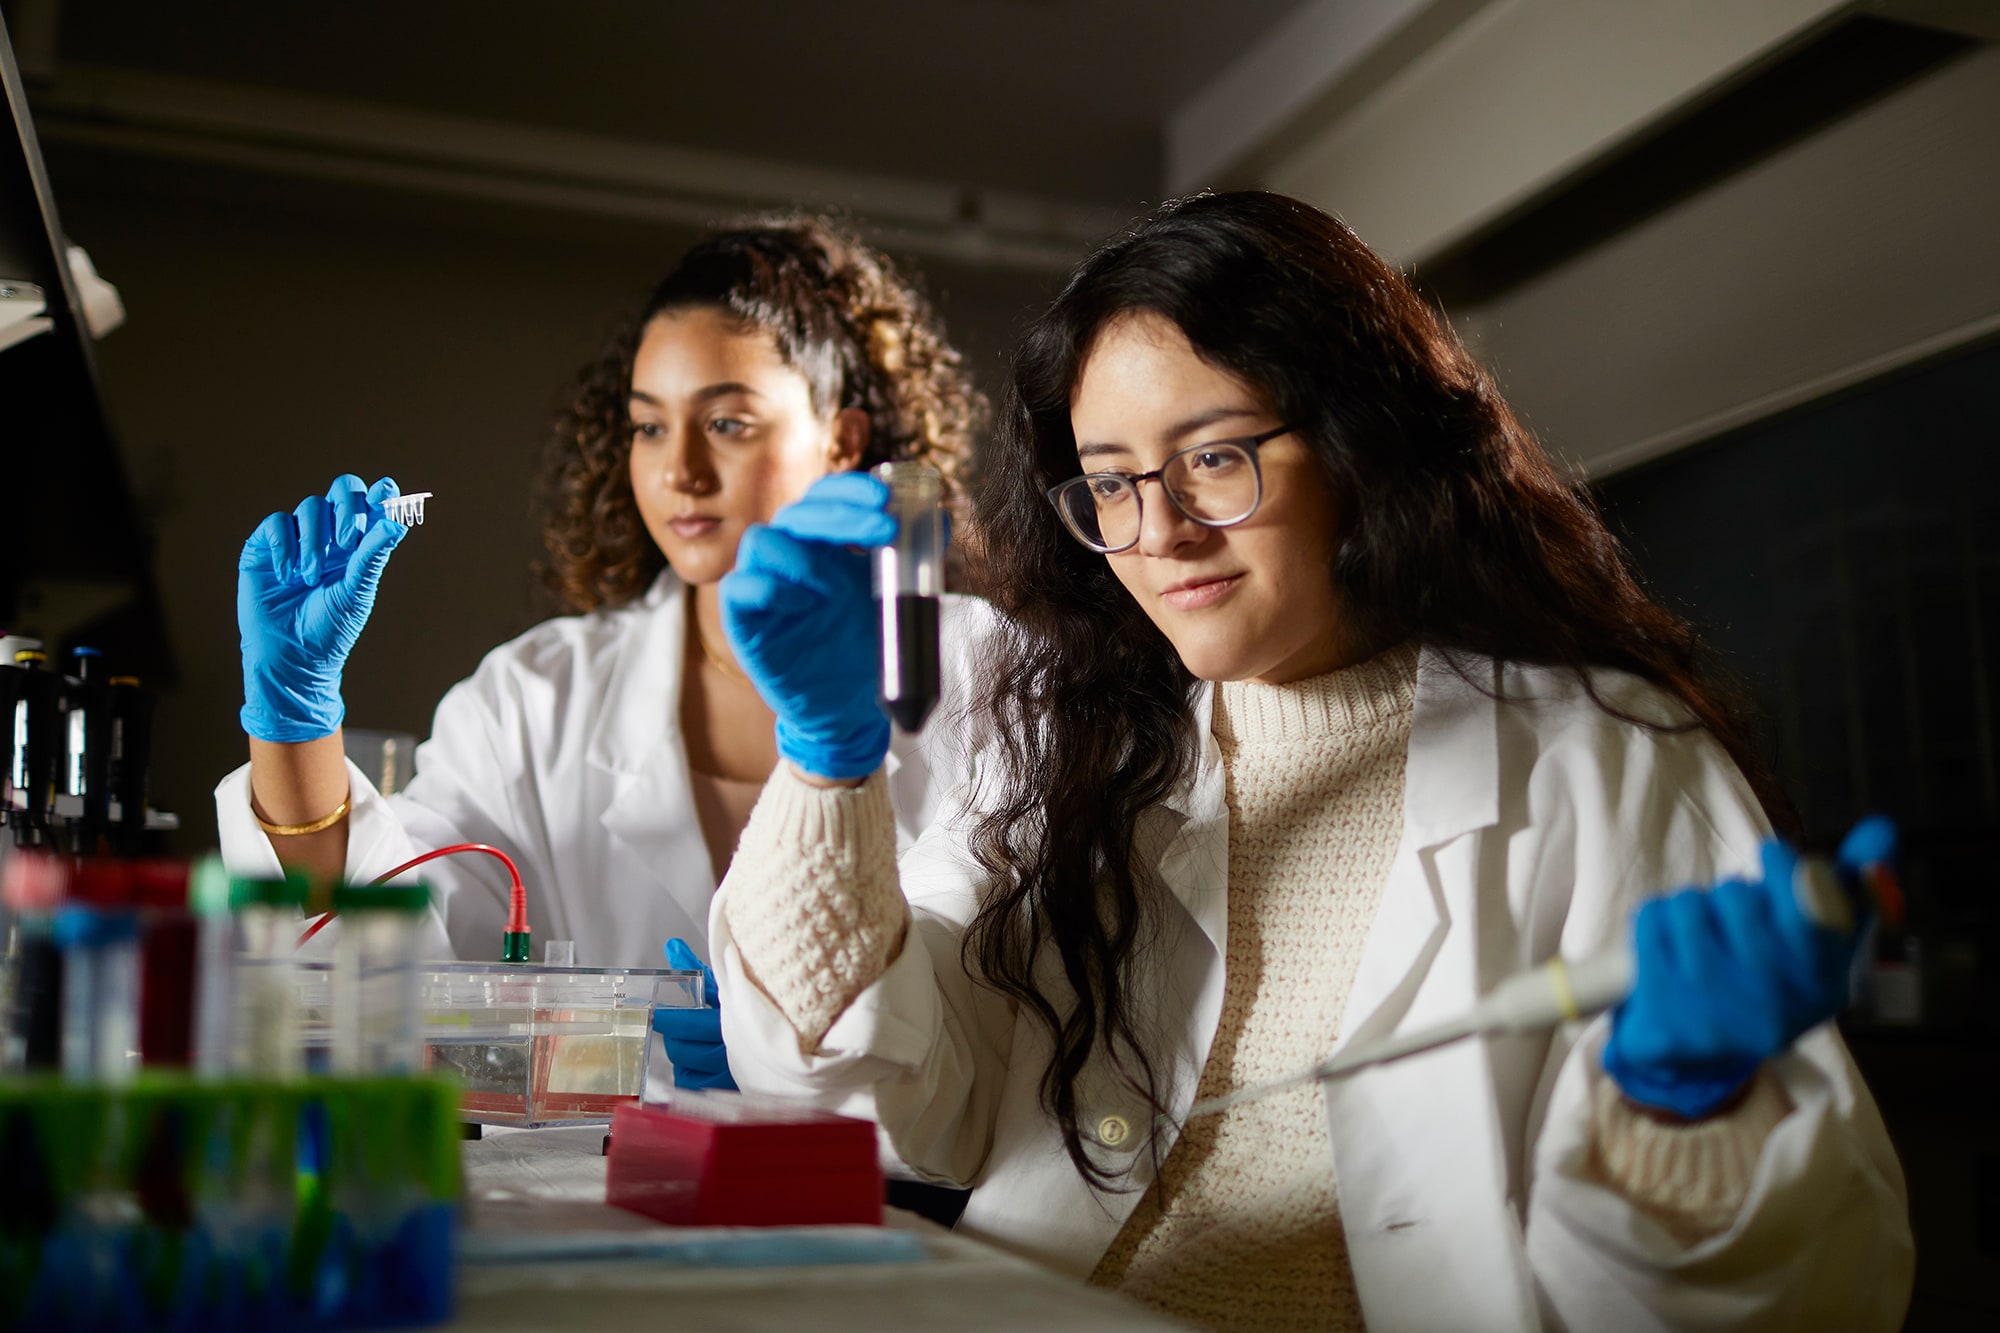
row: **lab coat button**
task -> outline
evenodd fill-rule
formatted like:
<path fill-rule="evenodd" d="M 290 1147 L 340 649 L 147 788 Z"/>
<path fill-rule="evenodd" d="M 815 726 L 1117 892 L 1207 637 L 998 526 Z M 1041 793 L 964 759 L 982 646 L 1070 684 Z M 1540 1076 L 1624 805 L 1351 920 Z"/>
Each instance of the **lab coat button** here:
<path fill-rule="evenodd" d="M 1117 1148 L 1125 1144 L 1130 1136 L 1130 1126 L 1124 1117 L 1116 1115 L 1107 1115 L 1102 1118 L 1097 1127 L 1097 1135 L 1100 1142 L 1107 1147 Z"/>

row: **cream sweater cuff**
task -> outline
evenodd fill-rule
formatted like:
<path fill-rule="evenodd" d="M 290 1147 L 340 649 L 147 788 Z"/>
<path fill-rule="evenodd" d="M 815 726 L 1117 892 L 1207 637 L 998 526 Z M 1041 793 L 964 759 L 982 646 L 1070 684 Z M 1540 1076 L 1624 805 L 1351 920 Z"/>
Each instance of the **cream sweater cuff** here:
<path fill-rule="evenodd" d="M 776 1003 L 798 1033 L 802 1051 L 810 1054 L 854 998 L 882 975 L 900 951 L 910 916 L 897 876 L 895 827 L 884 776 L 879 770 L 860 787 L 823 789 L 804 781 L 781 761 L 752 812 L 727 875 L 724 914 L 749 976 Z"/>
<path fill-rule="evenodd" d="M 1681 1126 L 1657 1122 L 1626 1102 L 1611 1078 L 1599 1078 L 1594 1094 L 1595 1157 L 1602 1179 L 1667 1229 L 1684 1246 L 1726 1231 L 1747 1198 L 1756 1164 L 1766 1138 L 1793 1108 L 1779 1081 L 1767 1067 L 1758 1072 L 1744 1101 L 1727 1114 Z"/>

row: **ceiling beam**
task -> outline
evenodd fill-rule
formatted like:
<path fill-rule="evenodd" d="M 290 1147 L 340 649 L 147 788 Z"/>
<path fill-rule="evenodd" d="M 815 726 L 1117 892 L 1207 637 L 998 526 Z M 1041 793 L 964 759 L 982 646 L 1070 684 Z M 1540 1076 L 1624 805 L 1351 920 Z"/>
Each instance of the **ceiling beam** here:
<path fill-rule="evenodd" d="M 1063 271 L 1125 218 L 1097 205 L 959 183 L 870 174 L 214 82 L 64 65 L 32 96 L 37 129 L 42 140 L 186 161 L 600 216 L 704 225 L 742 209 L 801 207 L 845 213 L 875 240 L 894 249 L 974 265 L 1045 271 Z"/>
<path fill-rule="evenodd" d="M 1312 135 L 1261 172 L 1262 182 L 1338 213 L 1375 247 L 1403 264 L 1419 264 L 1591 163 L 1626 140 L 1850 8 L 1846 0 L 1647 0 L 1643 3 L 1608 3 L 1604 0 L 1510 0 L 1484 6 L 1344 113 L 1318 125 Z"/>
<path fill-rule="evenodd" d="M 1440 0 L 1306 0 L 1171 113 L 1165 127 L 1166 192 L 1176 195 L 1203 187 L 1233 184 L 1281 146 L 1290 128 L 1302 120 L 1324 118 L 1326 98 L 1427 10 L 1475 8 L 1487 0 L 1444 2 Z"/>

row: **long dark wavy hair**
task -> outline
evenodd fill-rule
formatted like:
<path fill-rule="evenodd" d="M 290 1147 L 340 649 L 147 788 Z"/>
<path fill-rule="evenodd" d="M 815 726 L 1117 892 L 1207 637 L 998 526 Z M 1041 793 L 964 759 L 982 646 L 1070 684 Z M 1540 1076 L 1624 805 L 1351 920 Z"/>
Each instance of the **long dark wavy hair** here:
<path fill-rule="evenodd" d="M 1331 571 L 1344 611 L 1343 641 L 1383 648 L 1405 642 L 1569 669 L 1622 668 L 1669 692 L 1726 748 L 1781 827 L 1790 811 L 1759 755 L 1747 719 L 1690 627 L 1649 599 L 1588 495 L 1560 475 L 1438 313 L 1341 221 L 1291 198 L 1255 192 L 1199 195 L 1169 203 L 1089 257 L 1023 338 L 974 506 L 993 580 L 989 593 L 1015 626 L 1000 646 L 989 690 L 1007 781 L 974 834 L 974 849 L 995 883 L 964 940 L 966 966 L 1026 1009 L 1053 1044 L 1040 1093 L 1079 1172 L 1100 1188 L 1118 1181 L 1088 1156 L 1079 1126 L 1078 1077 L 1095 1054 L 1158 1109 L 1157 1082 L 1142 1039 L 1148 998 L 1134 993 L 1135 957 L 1149 944 L 1163 893 L 1138 846 L 1142 817 L 1193 772 L 1195 678 L 1101 557 L 1069 537 L 1045 494 L 1078 472 L 1070 400 L 1092 340 L 1113 319 L 1144 312 L 1171 320 L 1203 359 L 1261 390 L 1278 419 L 1293 425 L 1346 503 Z"/>
<path fill-rule="evenodd" d="M 635 357 L 647 323 L 663 312 L 700 308 L 721 311 L 746 329 L 768 333 L 784 362 L 807 379 L 814 411 L 865 410 L 871 426 L 860 467 L 902 458 L 929 462 L 944 472 L 949 494 L 988 411 L 923 293 L 884 256 L 823 216 L 788 215 L 758 219 L 697 242 L 615 333 L 603 353 L 580 372 L 546 451 L 540 492 L 545 581 L 566 608 L 577 612 L 626 604 L 642 594 L 667 563 L 644 526 L 631 487 L 629 398 Z"/>

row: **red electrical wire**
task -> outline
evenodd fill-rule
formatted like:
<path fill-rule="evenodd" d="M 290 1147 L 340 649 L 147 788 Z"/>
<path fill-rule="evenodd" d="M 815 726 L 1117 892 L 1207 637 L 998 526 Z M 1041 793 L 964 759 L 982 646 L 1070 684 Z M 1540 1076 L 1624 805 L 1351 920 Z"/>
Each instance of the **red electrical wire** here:
<path fill-rule="evenodd" d="M 515 862 L 506 853 L 491 845 L 480 843 L 462 843 L 439 848 L 419 855 L 385 872 L 372 881 L 370 885 L 379 885 L 419 865 L 438 857 L 465 852 L 482 852 L 498 858 L 505 866 L 511 881 L 509 914 L 506 929 L 509 933 L 527 933 L 529 929 L 526 913 L 525 889 Z M 335 914 L 330 912 L 323 915 L 300 935 L 297 945 L 302 946 L 330 922 Z"/>

